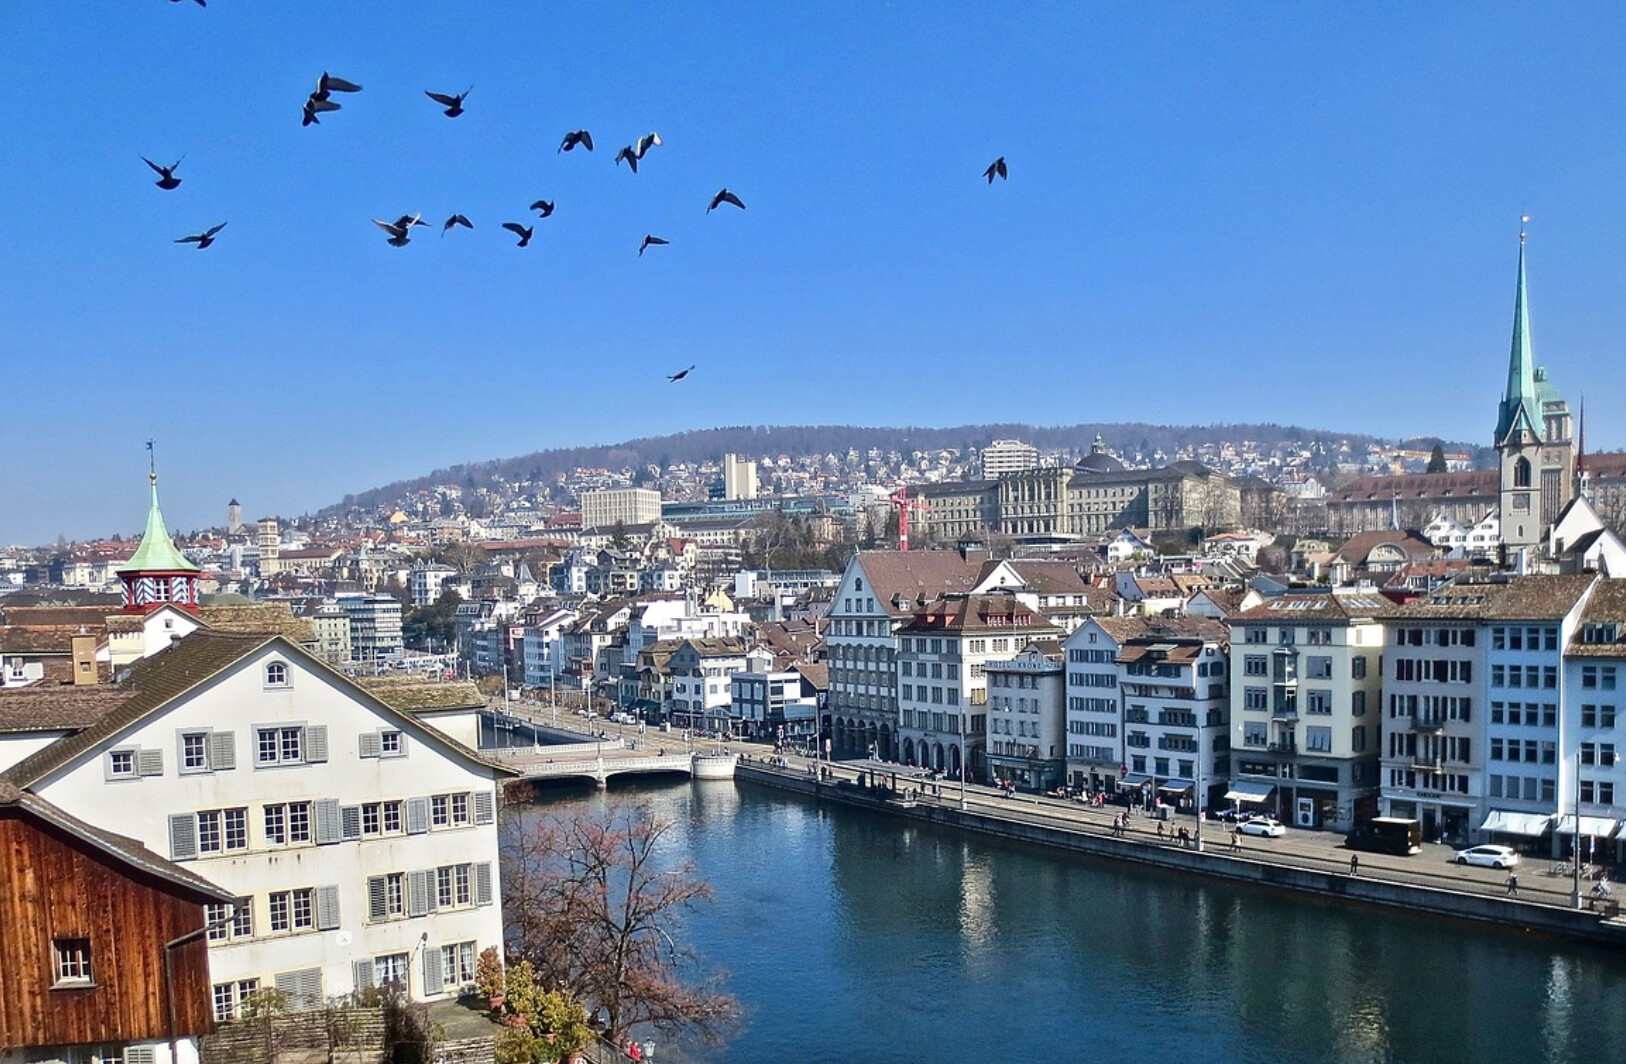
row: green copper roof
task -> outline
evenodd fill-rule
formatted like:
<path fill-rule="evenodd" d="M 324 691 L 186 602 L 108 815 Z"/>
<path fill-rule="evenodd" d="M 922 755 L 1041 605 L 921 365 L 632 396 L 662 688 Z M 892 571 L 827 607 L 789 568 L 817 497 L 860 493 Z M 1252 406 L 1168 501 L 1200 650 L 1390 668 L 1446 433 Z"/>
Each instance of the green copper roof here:
<path fill-rule="evenodd" d="M 1541 421 L 1529 331 L 1524 236 L 1521 231 L 1519 252 L 1514 327 L 1505 395 L 1500 405 L 1495 441 L 1500 445 L 1513 433 L 1527 429 L 1539 439 L 1541 435 Z"/>
<path fill-rule="evenodd" d="M 156 478 L 152 478 L 152 500 L 147 523 L 139 548 L 127 563 L 117 571 L 122 572 L 148 571 L 152 572 L 199 571 L 199 567 L 188 560 L 178 551 L 168 533 L 159 507 Z"/>

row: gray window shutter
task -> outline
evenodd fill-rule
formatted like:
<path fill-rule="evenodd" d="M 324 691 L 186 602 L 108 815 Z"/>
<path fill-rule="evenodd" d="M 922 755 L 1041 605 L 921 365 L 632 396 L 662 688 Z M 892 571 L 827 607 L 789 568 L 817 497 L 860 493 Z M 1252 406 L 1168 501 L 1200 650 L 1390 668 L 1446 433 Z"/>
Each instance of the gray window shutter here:
<path fill-rule="evenodd" d="M 443 972 L 441 949 L 434 947 L 425 947 L 423 954 L 423 982 L 422 993 L 426 996 L 441 993 L 445 988 L 445 980 Z"/>
<path fill-rule="evenodd" d="M 327 725 L 309 725 L 304 728 L 304 762 L 309 763 L 325 763 L 328 759 Z"/>
<path fill-rule="evenodd" d="M 193 814 L 177 814 L 169 816 L 171 860 L 185 860 L 195 858 L 197 854 L 196 845 L 196 822 Z"/>
<path fill-rule="evenodd" d="M 208 748 L 211 769 L 217 771 L 234 769 L 236 764 L 235 755 L 235 733 L 227 731 L 209 733 Z"/>
<path fill-rule="evenodd" d="M 361 809 L 359 805 L 348 805 L 339 807 L 341 827 L 341 837 L 345 840 L 355 840 L 361 838 Z"/>
<path fill-rule="evenodd" d="M 425 797 L 413 797 L 406 800 L 406 810 L 407 832 L 411 834 L 420 834 L 429 831 L 429 799 Z"/>
<path fill-rule="evenodd" d="M 318 930 L 335 930 L 340 927 L 339 890 L 335 884 L 316 888 L 315 897 L 315 917 Z"/>
<path fill-rule="evenodd" d="M 125 1049 L 124 1058 L 126 1064 L 154 1064 L 155 1058 L 155 1048 L 149 1045 L 144 1046 L 130 1046 Z"/>
<path fill-rule="evenodd" d="M 136 752 L 137 775 L 144 777 L 163 775 L 163 764 L 162 751 L 157 749 L 143 749 Z"/>
<path fill-rule="evenodd" d="M 492 903 L 493 899 L 492 866 L 489 862 L 482 862 L 474 865 L 475 893 L 475 901 L 477 905 L 488 905 Z"/>
<path fill-rule="evenodd" d="M 316 824 L 316 843 L 321 844 L 331 844 L 341 841 L 339 806 L 337 799 L 322 799 L 315 802 Z"/>
<path fill-rule="evenodd" d="M 387 897 L 385 876 L 368 877 L 367 883 L 369 906 L 369 920 L 374 921 L 381 921 L 387 918 Z"/>
<path fill-rule="evenodd" d="M 429 882 L 428 878 L 432 873 L 421 871 L 409 871 L 407 875 L 407 917 L 420 917 L 428 914 Z"/>
<path fill-rule="evenodd" d="M 374 964 L 372 960 L 368 958 L 353 961 L 353 976 L 356 992 L 372 988 L 376 985 Z"/>
<path fill-rule="evenodd" d="M 490 825 L 494 819 L 494 796 L 492 791 L 475 791 L 473 795 L 474 824 L 479 825 Z"/>
<path fill-rule="evenodd" d="M 378 732 L 363 732 L 358 737 L 358 750 L 360 758 L 376 758 L 381 756 L 381 738 Z"/>
<path fill-rule="evenodd" d="M 322 968 L 318 967 L 303 970 L 297 973 L 300 985 L 299 995 L 305 1009 L 312 1009 L 319 1008 L 324 1001 Z"/>

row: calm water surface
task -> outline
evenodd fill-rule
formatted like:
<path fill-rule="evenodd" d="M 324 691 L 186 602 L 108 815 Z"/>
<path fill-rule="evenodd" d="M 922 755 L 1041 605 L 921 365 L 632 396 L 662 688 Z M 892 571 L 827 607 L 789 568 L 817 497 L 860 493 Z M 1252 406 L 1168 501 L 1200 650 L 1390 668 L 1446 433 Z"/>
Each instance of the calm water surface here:
<path fill-rule="evenodd" d="M 683 783 L 612 791 L 609 800 L 641 799 L 677 823 L 671 856 L 691 858 L 716 889 L 715 903 L 689 918 L 684 934 L 747 1007 L 746 1023 L 723 1050 L 661 1046 L 657 1060 L 727 1062 L 973 1061 L 1034 1062 L 1199 1060 L 1245 1064 L 1419 1064 L 1626 1061 L 1626 955 L 1603 949 L 1176 877 L 955 833 L 730 783 Z M 607 800 L 577 792 L 552 792 L 536 808 Z"/>

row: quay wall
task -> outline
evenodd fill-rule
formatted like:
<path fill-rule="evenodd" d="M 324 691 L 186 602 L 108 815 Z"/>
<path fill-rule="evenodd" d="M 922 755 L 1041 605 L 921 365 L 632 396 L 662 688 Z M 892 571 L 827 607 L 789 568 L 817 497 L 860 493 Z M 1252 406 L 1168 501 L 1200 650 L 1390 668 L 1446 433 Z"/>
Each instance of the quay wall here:
<path fill-rule="evenodd" d="M 1168 869 L 1172 871 L 1318 896 L 1336 901 L 1387 907 L 1552 934 L 1617 946 L 1626 946 L 1626 922 L 1601 920 L 1597 914 L 1500 897 L 1291 866 L 1265 860 L 1257 848 L 1238 855 L 1218 848 L 1201 852 L 1027 822 L 974 809 L 962 810 L 950 804 L 920 803 L 909 805 L 881 797 L 850 781 L 817 783 L 813 777 L 771 770 L 743 762 L 735 770 L 738 781 L 905 818 L 1108 859 Z"/>

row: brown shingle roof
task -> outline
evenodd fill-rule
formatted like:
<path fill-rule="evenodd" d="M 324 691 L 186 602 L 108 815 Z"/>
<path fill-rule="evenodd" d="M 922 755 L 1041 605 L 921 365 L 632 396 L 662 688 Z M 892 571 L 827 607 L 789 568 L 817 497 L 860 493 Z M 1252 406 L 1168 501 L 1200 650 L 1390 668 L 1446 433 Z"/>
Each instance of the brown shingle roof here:
<path fill-rule="evenodd" d="M 1489 504 L 1494 504 L 1499 488 L 1499 475 L 1496 469 L 1434 474 L 1410 474 L 1391 476 L 1370 476 L 1358 478 L 1343 488 L 1328 493 L 1327 502 L 1336 503 L 1421 499 L 1435 499 L 1484 496 Z"/>
<path fill-rule="evenodd" d="M 979 566 L 968 562 L 955 551 L 865 551 L 856 555 L 868 585 L 866 596 L 873 592 L 878 604 L 895 618 L 909 617 L 918 606 L 944 592 L 969 590 L 974 586 Z"/>
<path fill-rule="evenodd" d="M 1012 559 L 1009 563 L 1011 567 L 1023 580 L 1029 590 L 1041 595 L 1074 594 L 1084 594 L 1095 590 L 1073 563 L 1064 561 Z"/>
<path fill-rule="evenodd" d="M 71 654 L 71 639 L 81 632 L 79 626 L 27 626 L 7 625 L 0 628 L 0 653 L 32 655 L 47 654 Z"/>
<path fill-rule="evenodd" d="M 282 635 L 296 643 L 314 643 L 316 636 L 313 623 L 309 619 L 296 618 L 285 603 L 258 603 L 246 605 L 209 605 L 200 607 L 198 616 L 201 622 L 217 632 L 260 635 Z"/>
<path fill-rule="evenodd" d="M 1457 580 L 1396 611 L 1394 617 L 1397 623 L 1438 619 L 1485 620 L 1558 620 L 1570 612 L 1597 577 L 1592 574 L 1531 575 L 1502 580 L 1485 581 Z"/>
<path fill-rule="evenodd" d="M 483 708 L 487 702 L 474 683 L 465 681 L 435 682 L 387 677 L 357 677 L 357 684 L 393 708 L 408 712 L 434 709 Z"/>
<path fill-rule="evenodd" d="M 1293 593 L 1279 596 L 1229 618 L 1234 624 L 1264 621 L 1278 625 L 1301 623 L 1334 624 L 1346 621 L 1382 620 L 1393 615 L 1398 607 L 1376 591 L 1363 589 L 1345 593 L 1318 590 L 1310 593 Z"/>
<path fill-rule="evenodd" d="M 121 688 L 100 686 L 79 687 L 56 685 L 38 685 L 28 687 L 0 690 L 0 732 L 17 732 L 75 730 L 90 726 L 107 713 L 119 707 L 130 697 L 130 692 Z"/>
<path fill-rule="evenodd" d="M 1590 596 L 1580 618 L 1582 624 L 1616 624 L 1617 637 L 1613 642 L 1581 642 L 1583 632 L 1578 631 L 1571 641 L 1565 656 L 1626 658 L 1626 581 L 1606 579 L 1599 581 Z"/>
<path fill-rule="evenodd" d="M 91 605 L 87 606 L 7 606 L 0 612 L 5 624 L 33 627 L 77 627 L 82 625 L 91 630 L 104 628 L 107 615 L 114 611 L 105 606 Z"/>

